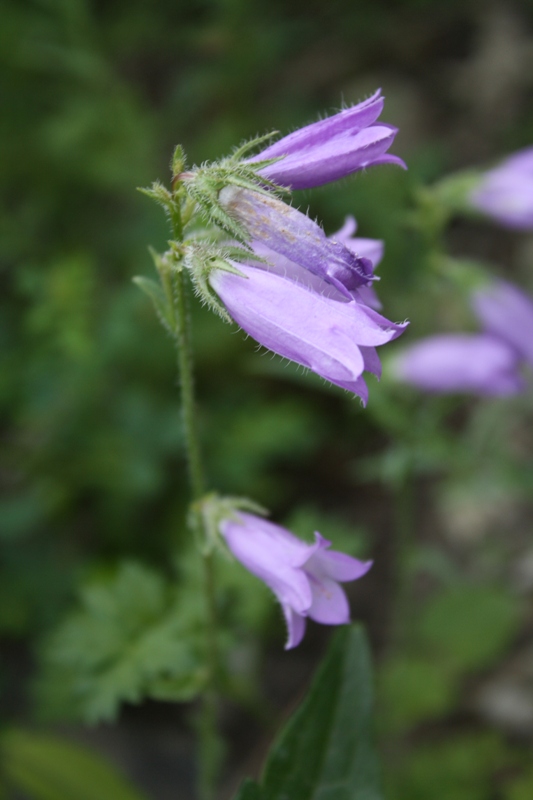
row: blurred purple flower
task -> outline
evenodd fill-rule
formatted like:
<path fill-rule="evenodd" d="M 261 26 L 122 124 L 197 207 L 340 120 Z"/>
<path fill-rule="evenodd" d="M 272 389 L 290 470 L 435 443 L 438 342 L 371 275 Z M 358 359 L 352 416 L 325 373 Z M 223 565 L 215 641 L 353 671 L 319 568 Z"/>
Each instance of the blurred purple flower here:
<path fill-rule="evenodd" d="M 341 242 L 328 238 L 321 227 L 306 215 L 275 197 L 229 185 L 221 191 L 219 197 L 221 203 L 232 216 L 245 228 L 253 243 L 254 250 L 261 255 L 264 248 L 324 279 L 348 299 L 352 299 L 351 291 L 369 283 L 373 278 L 372 261 L 365 257 L 359 257 Z"/>
<path fill-rule="evenodd" d="M 382 111 L 384 100 L 379 89 L 372 97 L 332 116 L 304 127 L 281 139 L 250 159 L 251 162 L 282 157 L 281 160 L 261 169 L 259 173 L 278 184 L 295 190 L 315 187 L 337 180 L 366 167 L 387 163 L 396 164 L 406 168 L 401 158 L 385 153 L 393 143 L 398 128 L 382 123 L 374 124 Z"/>
<path fill-rule="evenodd" d="M 474 311 L 487 333 L 499 338 L 513 348 L 521 358 L 533 365 L 533 299 L 517 287 L 507 281 L 497 280 L 478 288 L 472 293 L 471 302 Z"/>
<path fill-rule="evenodd" d="M 327 380 L 358 395 L 366 405 L 368 391 L 361 373 L 366 369 L 380 377 L 380 364 L 375 348 L 396 338 L 403 332 L 407 323 L 394 324 L 372 309 L 353 299 L 349 301 L 325 282 L 284 258 L 277 259 L 275 254 L 270 254 L 270 263 L 264 268 L 242 264 L 233 264 L 244 276 L 221 270 L 213 270 L 209 279 L 212 286 L 224 303 L 229 313 L 238 324 L 259 343 L 278 354 L 310 369 Z M 268 255 L 263 249 L 258 255 Z"/>
<path fill-rule="evenodd" d="M 491 217 L 506 227 L 525 230 L 533 229 L 533 146 L 520 151 L 504 160 L 500 165 L 486 172 L 478 185 L 470 195 L 470 201 L 475 208 Z"/>
<path fill-rule="evenodd" d="M 393 363 L 393 371 L 396 377 L 421 389 L 439 393 L 466 392 L 484 395 L 507 395 L 516 393 L 524 388 L 523 380 L 518 371 L 519 355 L 503 341 L 490 335 L 480 334 L 451 334 L 430 337 L 413 344 L 395 357 Z"/>
<path fill-rule="evenodd" d="M 231 552 L 248 570 L 262 580 L 274 593 L 280 602 L 287 622 L 288 637 L 285 649 L 296 647 L 301 641 L 305 632 L 306 616 L 321 624 L 334 625 L 349 623 L 350 618 L 349 606 L 345 593 L 338 583 L 355 580 L 363 576 L 371 567 L 372 561 L 362 562 L 341 552 L 327 551 L 331 543 L 316 532 L 314 544 L 308 544 L 299 539 L 286 529 L 249 513 L 240 512 L 232 518 L 226 518 L 220 524 L 220 530 Z"/>

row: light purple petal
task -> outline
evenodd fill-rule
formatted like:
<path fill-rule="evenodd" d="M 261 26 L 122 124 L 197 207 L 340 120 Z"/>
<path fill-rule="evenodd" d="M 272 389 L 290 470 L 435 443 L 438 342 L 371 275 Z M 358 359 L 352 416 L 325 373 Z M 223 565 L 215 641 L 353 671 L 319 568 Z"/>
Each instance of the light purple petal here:
<path fill-rule="evenodd" d="M 422 340 L 407 348 L 394 359 L 393 369 L 396 377 L 427 391 L 440 392 L 470 392 L 486 395 L 506 395 L 515 393 L 523 389 L 523 381 L 518 371 L 518 359 L 516 353 L 504 342 L 491 336 L 470 334 L 456 334 L 435 336 Z"/>
<path fill-rule="evenodd" d="M 486 285 L 472 292 L 471 301 L 473 309 L 486 331 L 508 343 L 527 361 L 533 365 L 533 299 L 519 288 L 508 282 L 499 280 Z"/>
<path fill-rule="evenodd" d="M 470 201 L 475 208 L 491 217 L 504 226 L 516 229 L 527 230 L 533 229 L 533 147 L 529 147 L 508 158 L 495 168 L 486 172 L 478 185 L 470 195 Z"/>
<path fill-rule="evenodd" d="M 315 545 L 306 545 L 283 528 L 266 523 L 269 527 L 265 528 L 264 520 L 249 514 L 240 514 L 238 520 L 226 519 L 220 525 L 220 529 L 231 552 L 250 572 L 258 577 L 274 592 L 282 604 L 289 605 L 297 612 L 304 612 L 311 606 L 311 590 L 307 576 L 297 563 L 304 552 L 312 552 Z"/>
<path fill-rule="evenodd" d="M 302 640 L 305 633 L 306 623 L 306 618 L 293 610 L 289 605 L 283 604 L 282 607 L 287 625 L 288 638 L 285 646 L 285 650 L 291 649 L 297 646 Z"/>
<path fill-rule="evenodd" d="M 326 577 L 341 582 L 351 581 L 358 579 L 367 573 L 371 567 L 373 562 L 368 560 L 364 562 L 338 551 L 319 550 L 313 554 L 305 565 L 305 569 L 318 577 Z"/>
<path fill-rule="evenodd" d="M 357 228 L 357 224 L 354 216 L 346 216 L 344 226 L 338 231 L 331 235 L 330 239 L 341 242 L 345 247 L 355 254 L 369 259 L 375 268 L 382 259 L 384 251 L 384 242 L 381 240 L 377 240 L 353 236 Z"/>
<path fill-rule="evenodd" d="M 382 112 L 384 100 L 381 96 L 381 90 L 377 90 L 375 94 L 363 102 L 342 111 L 332 116 L 303 127 L 279 140 L 255 156 L 251 161 L 257 161 L 282 156 L 312 148 L 333 137 L 348 131 L 357 131 L 372 124 Z"/>
<path fill-rule="evenodd" d="M 360 347 L 360 350 L 363 356 L 364 362 L 364 370 L 373 373 L 379 380 L 382 372 L 381 363 L 376 350 L 374 347 Z"/>
<path fill-rule="evenodd" d="M 345 217 L 345 221 L 341 229 L 332 235 L 330 238 L 340 241 L 347 246 L 347 244 L 353 236 L 357 230 L 357 223 L 355 217 L 352 215 L 348 215 Z"/>
<path fill-rule="evenodd" d="M 363 377 L 360 377 L 352 381 L 335 381 L 335 385 L 336 385 L 352 393 L 360 398 L 363 407 L 367 406 L 369 394 L 367 385 Z"/>
<path fill-rule="evenodd" d="M 290 154 L 279 161 L 260 169 L 258 173 L 279 184 L 295 190 L 317 187 L 342 178 L 366 167 L 371 166 L 383 156 L 385 152 L 393 143 L 396 133 L 395 129 L 381 125 L 366 128 L 354 134 L 342 133 L 312 148 Z"/>
<path fill-rule="evenodd" d="M 355 290 L 351 293 L 355 300 L 373 309 L 378 311 L 382 309 L 382 304 L 377 295 L 372 285 L 367 286 L 362 286 Z"/>
<path fill-rule="evenodd" d="M 307 613 L 310 618 L 319 623 L 330 625 L 344 624 L 350 622 L 350 611 L 348 602 L 345 594 L 342 588 L 333 580 L 324 576 L 316 576 L 313 572 L 310 576 L 310 583 L 312 594 L 312 603 Z"/>

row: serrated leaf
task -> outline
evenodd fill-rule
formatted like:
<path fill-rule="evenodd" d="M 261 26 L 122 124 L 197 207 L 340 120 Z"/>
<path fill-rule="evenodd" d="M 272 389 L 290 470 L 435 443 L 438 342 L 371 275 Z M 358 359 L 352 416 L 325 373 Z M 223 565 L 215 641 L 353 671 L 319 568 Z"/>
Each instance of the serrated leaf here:
<path fill-rule="evenodd" d="M 250 779 L 246 779 L 240 788 L 234 800 L 263 800 L 264 796 L 261 787 L 255 782 Z"/>
<path fill-rule="evenodd" d="M 337 631 L 326 657 L 303 703 L 290 720 L 271 750 L 267 762 L 262 783 L 265 800 L 382 800 L 377 757 L 372 742 L 372 688 L 370 656 L 364 633 L 360 626 L 349 626 Z"/>
<path fill-rule="evenodd" d="M 50 640 L 46 651 L 44 676 L 40 685 L 41 705 L 50 716 L 73 716 L 92 723 L 113 718 L 122 702 L 139 702 L 146 697 L 186 701 L 192 699 L 204 686 L 206 675 L 204 655 L 202 606 L 192 587 L 178 591 L 154 571 L 135 563 L 125 563 L 111 581 L 89 587 L 83 592 L 81 609 L 71 615 Z"/>
<path fill-rule="evenodd" d="M 33 800 L 145 800 L 145 796 L 100 756 L 79 745 L 51 736 L 14 730 L 4 733 L 0 741 L 3 774 L 10 786 Z"/>
<path fill-rule="evenodd" d="M 142 276 L 135 276 L 132 281 L 147 295 L 151 298 L 157 315 L 163 325 L 170 333 L 174 333 L 174 323 L 172 317 L 172 312 L 169 306 L 167 299 L 161 286 L 153 280 Z"/>

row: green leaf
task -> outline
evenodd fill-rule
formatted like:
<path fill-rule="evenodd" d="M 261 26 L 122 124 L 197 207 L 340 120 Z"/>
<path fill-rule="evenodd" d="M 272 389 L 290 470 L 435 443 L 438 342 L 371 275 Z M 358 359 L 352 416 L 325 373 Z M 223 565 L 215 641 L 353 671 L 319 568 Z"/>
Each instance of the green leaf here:
<path fill-rule="evenodd" d="M 161 286 L 153 280 L 142 276 L 135 276 L 132 281 L 146 294 L 150 297 L 154 305 L 156 313 L 162 324 L 170 333 L 174 333 L 174 328 L 172 316 L 172 312 Z"/>
<path fill-rule="evenodd" d="M 505 800 L 530 800 L 533 796 L 533 773 L 531 772 L 526 776 L 524 776 L 512 782 L 505 790 Z M 253 796 L 251 796 L 251 800 L 253 800 Z"/>
<path fill-rule="evenodd" d="M 418 624 L 419 637 L 458 669 L 470 670 L 486 667 L 505 650 L 516 633 L 521 621 L 520 603 L 506 592 L 495 587 L 479 586 L 456 586 L 437 596 L 424 610 L 420 616 Z"/>
<path fill-rule="evenodd" d="M 273 747 L 267 761 L 263 781 L 265 800 L 382 800 L 377 757 L 371 739 L 372 688 L 370 656 L 364 632 L 358 625 L 337 630 L 326 657 L 303 703 L 290 720 Z"/>
<path fill-rule="evenodd" d="M 255 782 L 250 779 L 246 779 L 240 788 L 234 800 L 263 800 L 264 796 L 260 786 Z"/>
<path fill-rule="evenodd" d="M 427 718 L 434 718 L 450 711 L 457 699 L 457 683 L 456 676 L 445 661 L 425 659 L 417 656 L 403 655 L 391 659 L 383 666 L 380 677 L 381 703 L 384 719 L 383 725 L 389 730 L 398 731 L 412 726 Z"/>
<path fill-rule="evenodd" d="M 51 736 L 12 730 L 2 736 L 0 744 L 4 777 L 11 786 L 33 800 L 145 800 L 145 796 L 131 784 L 100 756 L 79 745 Z"/>
<path fill-rule="evenodd" d="M 91 722 L 113 719 L 122 702 L 139 702 L 146 697 L 158 699 L 186 701 L 192 699 L 204 685 L 206 674 L 204 655 L 202 605 L 193 587 L 183 585 L 179 591 L 156 572 L 138 564 L 127 562 L 121 566 L 116 576 L 106 582 L 89 586 L 83 592 L 81 609 L 70 616 L 49 642 L 45 655 L 45 673 L 39 689 L 44 712 L 51 716 L 69 716 Z"/>

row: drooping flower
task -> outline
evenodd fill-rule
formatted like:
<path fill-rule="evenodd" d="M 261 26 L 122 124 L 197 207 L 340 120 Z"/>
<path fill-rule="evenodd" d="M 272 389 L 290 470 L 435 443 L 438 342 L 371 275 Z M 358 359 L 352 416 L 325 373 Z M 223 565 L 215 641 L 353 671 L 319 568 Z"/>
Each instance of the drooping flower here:
<path fill-rule="evenodd" d="M 294 190 L 316 187 L 342 178 L 366 167 L 389 163 L 406 167 L 402 159 L 386 153 L 397 134 L 397 128 L 383 123 L 374 124 L 383 110 L 384 100 L 379 89 L 372 97 L 332 116 L 304 127 L 272 144 L 254 157 L 251 162 L 280 157 L 280 160 L 261 169 L 259 173 L 278 184 Z"/>
<path fill-rule="evenodd" d="M 242 275 L 215 269 L 209 279 L 212 287 L 221 299 L 234 320 L 259 343 L 276 353 L 310 369 L 327 380 L 358 395 L 366 405 L 368 391 L 362 374 L 365 369 L 380 376 L 380 364 L 375 348 L 399 336 L 408 323 L 394 324 L 372 309 L 353 299 L 349 301 L 324 281 L 283 259 L 277 266 L 283 274 L 275 272 L 276 262 L 272 261 L 266 268 L 244 264 L 234 264 Z"/>
<path fill-rule="evenodd" d="M 286 529 L 252 514 L 240 512 L 222 520 L 220 524 L 220 531 L 233 555 L 252 573 L 262 580 L 274 593 L 281 604 L 287 624 L 288 637 L 285 649 L 296 647 L 301 641 L 304 635 L 307 617 L 322 624 L 335 625 L 348 623 L 350 618 L 349 606 L 345 593 L 338 583 L 355 580 L 363 576 L 371 567 L 372 561 L 363 562 L 340 552 L 328 550 L 331 543 L 316 532 L 314 544 L 307 544 Z"/>
<path fill-rule="evenodd" d="M 504 226 L 516 229 L 529 230 L 533 229 L 533 147 L 528 147 L 507 158 L 498 166 L 486 172 L 479 183 L 470 195 L 470 202 L 476 209 L 489 216 Z"/>
<path fill-rule="evenodd" d="M 520 289 L 511 283 L 503 280 L 495 280 L 478 288 L 472 293 L 471 300 L 473 310 L 487 332 L 511 346 L 521 358 L 533 365 L 533 299 Z"/>
<path fill-rule="evenodd" d="M 372 260 L 357 255 L 340 241 L 328 238 L 321 227 L 307 216 L 273 196 L 228 185 L 220 192 L 219 199 L 222 206 L 245 228 L 256 251 L 265 248 L 320 277 L 332 285 L 349 300 L 352 291 L 371 282 L 373 278 Z"/>
<path fill-rule="evenodd" d="M 449 334 L 429 337 L 415 343 L 396 355 L 392 363 L 392 371 L 396 378 L 424 390 L 437 393 L 465 392 L 483 395 L 508 395 L 516 393 L 523 389 L 524 383 L 519 371 L 520 360 L 516 351 L 499 338 L 485 334 Z"/>

